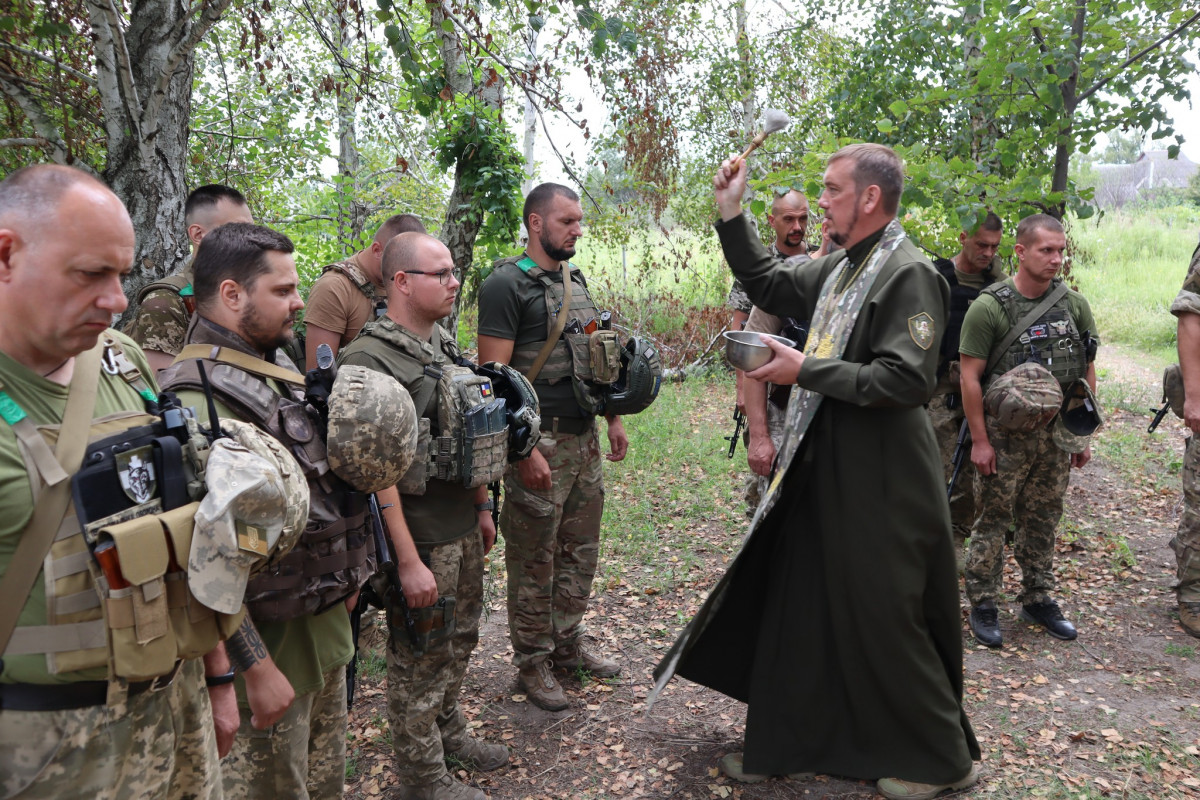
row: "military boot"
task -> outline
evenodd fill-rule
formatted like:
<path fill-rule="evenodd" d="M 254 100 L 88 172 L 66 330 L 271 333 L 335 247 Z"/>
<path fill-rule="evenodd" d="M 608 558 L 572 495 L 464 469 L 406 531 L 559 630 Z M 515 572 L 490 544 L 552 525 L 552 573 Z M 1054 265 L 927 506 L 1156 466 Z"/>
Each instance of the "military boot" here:
<path fill-rule="evenodd" d="M 454 760 L 468 768 L 477 771 L 491 771 L 507 764 L 510 756 L 509 748 L 503 745 L 486 742 L 469 736 L 458 749 L 445 753 L 446 758 Z"/>
<path fill-rule="evenodd" d="M 1180 600 L 1178 604 L 1178 610 L 1180 622 L 1185 631 L 1194 637 L 1200 638 L 1200 602 L 1184 601 Z"/>
<path fill-rule="evenodd" d="M 448 774 L 433 783 L 420 785 L 400 785 L 392 796 L 392 800 L 490 800 L 484 792 L 461 783 Z"/>
<path fill-rule="evenodd" d="M 969 627 L 975 639 L 989 648 L 998 648 L 1002 646 L 1002 636 L 998 619 L 998 610 L 993 600 L 986 600 L 971 609 L 969 617 Z"/>
<path fill-rule="evenodd" d="M 567 708 L 569 704 L 561 686 L 551 673 L 549 660 L 544 660 L 535 664 L 520 668 L 518 676 L 518 683 L 531 702 L 541 708 L 548 711 L 560 711 Z"/>
<path fill-rule="evenodd" d="M 1074 626 L 1064 618 L 1058 605 L 1055 601 L 1047 599 L 1037 603 L 1023 605 L 1020 615 L 1023 620 L 1043 626 L 1052 636 L 1061 640 L 1069 641 L 1077 638 L 1077 632 Z"/>
<path fill-rule="evenodd" d="M 973 764 L 971 768 L 963 778 L 948 784 L 929 784 L 893 778 L 884 778 L 877 781 L 878 792 L 890 800 L 931 800 L 944 791 L 964 789 L 975 784 L 979 778 L 979 771 L 977 765 Z"/>
<path fill-rule="evenodd" d="M 616 662 L 594 653 L 585 649 L 581 640 L 577 640 L 573 642 L 561 644 L 557 647 L 551 657 L 556 668 L 571 671 L 582 669 L 588 671 L 593 677 L 601 679 L 615 677 L 620 671 L 620 667 Z"/>

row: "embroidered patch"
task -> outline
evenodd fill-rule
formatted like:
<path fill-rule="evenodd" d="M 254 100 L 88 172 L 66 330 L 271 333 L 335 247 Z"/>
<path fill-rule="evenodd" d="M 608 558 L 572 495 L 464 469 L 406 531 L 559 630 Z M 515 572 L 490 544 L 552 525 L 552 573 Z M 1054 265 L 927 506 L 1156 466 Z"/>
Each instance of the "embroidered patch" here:
<path fill-rule="evenodd" d="M 266 535 L 266 531 L 262 529 L 239 520 L 235 520 L 235 524 L 239 549 L 266 557 L 269 553 L 269 546 Z"/>
<path fill-rule="evenodd" d="M 933 345 L 935 330 L 935 324 L 933 319 L 927 312 L 922 312 L 908 319 L 908 326 L 911 338 L 922 350 L 928 350 Z"/>
<path fill-rule="evenodd" d="M 145 503 L 153 497 L 157 487 L 152 448 L 148 445 L 115 454 L 115 463 L 122 488 L 129 499 L 138 504 Z"/>

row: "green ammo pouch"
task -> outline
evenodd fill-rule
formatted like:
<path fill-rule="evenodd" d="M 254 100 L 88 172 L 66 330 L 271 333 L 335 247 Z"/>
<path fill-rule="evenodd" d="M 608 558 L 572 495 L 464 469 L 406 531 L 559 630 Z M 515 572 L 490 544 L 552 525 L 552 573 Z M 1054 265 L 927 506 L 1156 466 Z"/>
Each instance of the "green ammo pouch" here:
<path fill-rule="evenodd" d="M 1165 368 L 1163 375 L 1163 400 L 1168 403 L 1172 412 L 1180 419 L 1184 418 L 1185 393 L 1181 370 L 1178 364 L 1172 364 Z"/>

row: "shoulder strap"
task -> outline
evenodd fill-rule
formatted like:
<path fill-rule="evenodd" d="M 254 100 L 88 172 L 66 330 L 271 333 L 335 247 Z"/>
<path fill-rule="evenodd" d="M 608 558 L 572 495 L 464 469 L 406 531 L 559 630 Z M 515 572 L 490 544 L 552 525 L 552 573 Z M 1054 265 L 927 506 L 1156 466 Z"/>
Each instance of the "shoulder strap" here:
<path fill-rule="evenodd" d="M 70 481 L 67 477 L 79 471 L 88 441 L 87 433 L 93 416 L 98 389 L 101 353 L 105 345 L 101 340 L 95 347 L 78 356 L 54 455 L 61 468 L 59 478 L 39 495 L 30 520 L 22 534 L 7 571 L 0 580 L 0 654 L 6 649 L 28 597 L 41 570 L 41 565 L 50 549 L 70 501 Z"/>
<path fill-rule="evenodd" d="M 1067 286 L 1061 280 L 1056 287 L 1031 311 L 1012 326 L 1004 338 L 992 351 L 988 359 L 984 375 L 990 375 L 993 370 L 1009 347 L 1022 332 L 1035 322 L 1061 299 L 1067 292 Z M 994 296 L 994 292 L 988 292 Z"/>
<path fill-rule="evenodd" d="M 439 325 L 435 325 L 432 344 L 435 354 L 434 361 L 423 366 L 424 376 L 420 387 L 413 400 L 418 418 L 423 415 L 443 373 L 441 366 L 443 362 L 438 361 L 436 354 L 446 355 L 442 342 L 442 333 Z"/>
<path fill-rule="evenodd" d="M 540 373 L 557 343 L 565 327 L 570 312 L 572 279 L 568 262 L 561 262 L 560 268 L 563 279 L 563 298 L 552 329 L 546 342 L 539 352 L 526 377 L 532 383 Z"/>
<path fill-rule="evenodd" d="M 172 363 L 176 364 L 189 359 L 204 359 L 228 364 L 255 375 L 303 387 L 305 383 L 304 376 L 300 374 L 234 349 L 204 344 L 191 344 L 184 347 Z"/>

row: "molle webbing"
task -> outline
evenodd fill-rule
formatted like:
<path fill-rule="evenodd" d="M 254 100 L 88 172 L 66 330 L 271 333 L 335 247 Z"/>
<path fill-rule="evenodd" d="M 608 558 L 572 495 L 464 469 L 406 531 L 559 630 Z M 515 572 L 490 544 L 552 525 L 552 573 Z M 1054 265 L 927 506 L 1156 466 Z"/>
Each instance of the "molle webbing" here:
<path fill-rule="evenodd" d="M 578 321 L 581 327 L 598 316 L 598 311 L 588 291 L 582 274 L 569 264 L 564 267 L 563 279 L 573 279 L 568 321 L 573 319 Z M 566 338 L 560 336 L 535 381 L 554 384 L 573 376 L 576 362 Z M 543 286 L 547 312 L 547 337 L 552 333 L 555 321 L 562 306 L 563 284 L 554 280 L 527 258 L 517 264 L 524 272 Z M 523 374 L 528 374 L 546 340 L 515 346 L 510 365 Z"/>

